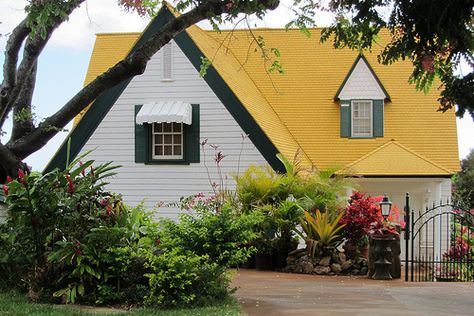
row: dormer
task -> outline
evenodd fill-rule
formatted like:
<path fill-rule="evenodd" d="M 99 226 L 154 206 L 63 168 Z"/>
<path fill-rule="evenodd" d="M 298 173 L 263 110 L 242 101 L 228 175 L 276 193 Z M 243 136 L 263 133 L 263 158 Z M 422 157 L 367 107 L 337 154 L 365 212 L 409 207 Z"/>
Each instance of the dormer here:
<path fill-rule="evenodd" d="M 355 61 L 337 92 L 334 99 L 340 103 L 340 127 L 341 137 L 354 138 L 375 138 L 384 136 L 384 105 L 386 101 L 390 101 L 390 97 L 372 68 L 366 59 L 363 55 L 359 55 Z"/>

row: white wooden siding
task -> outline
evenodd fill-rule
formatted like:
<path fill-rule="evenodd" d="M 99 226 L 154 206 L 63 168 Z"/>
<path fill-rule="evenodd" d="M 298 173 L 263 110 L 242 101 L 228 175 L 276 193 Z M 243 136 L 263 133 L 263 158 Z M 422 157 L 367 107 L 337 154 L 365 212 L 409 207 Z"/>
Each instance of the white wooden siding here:
<path fill-rule="evenodd" d="M 365 61 L 361 58 L 358 62 L 345 84 L 340 93 L 338 97 L 342 100 L 359 99 L 385 99 L 385 95 L 383 91 Z"/>
<path fill-rule="evenodd" d="M 208 143 L 217 145 L 226 157 L 220 163 L 227 178 L 226 184 L 229 189 L 235 188 L 231 175 L 237 172 L 239 157 L 241 151 L 243 131 L 195 69 L 176 44 L 173 42 L 173 82 L 162 81 L 162 53 L 158 53 L 151 59 L 144 74 L 133 79 L 85 145 L 83 151 L 95 149 L 87 158 L 95 160 L 97 164 L 112 161 L 122 166 L 115 177 L 109 180 L 108 190 L 123 194 L 125 202 L 135 206 L 145 199 L 145 206 L 151 210 L 159 201 L 169 202 L 176 201 L 182 196 L 211 191 L 207 173 L 203 162 L 204 158 L 211 172 L 212 181 L 219 182 L 213 160 L 214 150 L 208 147 L 205 158 L 201 153 L 201 162 L 188 165 L 147 165 L 134 163 L 134 105 L 150 101 L 177 100 L 200 105 L 200 118 L 201 140 L 208 138 Z M 267 162 L 247 137 L 240 159 L 240 171 L 245 170 L 249 164 L 262 164 Z M 178 210 L 174 208 L 161 208 L 155 212 L 159 216 L 176 217 Z"/>

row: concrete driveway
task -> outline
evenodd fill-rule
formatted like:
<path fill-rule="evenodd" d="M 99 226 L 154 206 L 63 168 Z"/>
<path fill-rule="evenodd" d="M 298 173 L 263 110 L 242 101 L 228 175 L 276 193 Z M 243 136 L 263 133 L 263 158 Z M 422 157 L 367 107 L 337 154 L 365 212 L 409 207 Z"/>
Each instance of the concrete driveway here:
<path fill-rule="evenodd" d="M 385 281 L 376 281 L 361 277 L 325 276 L 290 274 L 274 272 L 258 272 L 254 270 L 241 269 L 237 271 L 233 284 L 239 288 L 235 294 L 247 315 L 335 315 L 379 315 L 383 316 L 400 315 L 427 315 L 431 316 L 440 315 L 474 315 L 474 283 L 412 283 L 399 280 Z"/>

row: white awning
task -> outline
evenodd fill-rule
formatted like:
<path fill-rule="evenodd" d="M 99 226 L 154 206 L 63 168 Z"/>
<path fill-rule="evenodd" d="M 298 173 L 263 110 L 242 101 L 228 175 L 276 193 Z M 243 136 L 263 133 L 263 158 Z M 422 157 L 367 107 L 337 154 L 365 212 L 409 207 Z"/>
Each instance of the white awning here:
<path fill-rule="evenodd" d="M 192 121 L 192 108 L 191 104 L 179 101 L 160 101 L 158 102 L 153 102 L 145 103 L 141 108 L 136 117 L 136 124 L 153 123 L 161 123 L 165 122 L 169 123 L 173 122 L 186 124 L 191 125 Z"/>

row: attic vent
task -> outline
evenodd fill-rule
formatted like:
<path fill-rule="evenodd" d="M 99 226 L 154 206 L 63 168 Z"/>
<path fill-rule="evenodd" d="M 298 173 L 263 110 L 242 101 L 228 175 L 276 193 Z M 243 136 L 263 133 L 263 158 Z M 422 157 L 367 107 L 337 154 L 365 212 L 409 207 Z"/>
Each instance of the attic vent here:
<path fill-rule="evenodd" d="M 162 47 L 162 76 L 162 80 L 172 80 L 172 63 L 173 51 L 172 42 L 168 43 Z"/>

